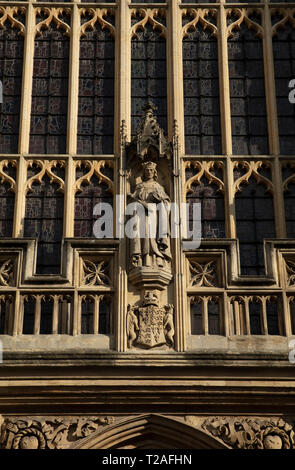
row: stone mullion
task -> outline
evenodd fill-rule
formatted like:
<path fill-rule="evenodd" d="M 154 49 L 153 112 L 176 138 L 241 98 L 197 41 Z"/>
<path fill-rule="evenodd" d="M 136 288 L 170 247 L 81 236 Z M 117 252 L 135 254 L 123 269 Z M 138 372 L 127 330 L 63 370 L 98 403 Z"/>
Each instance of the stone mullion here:
<path fill-rule="evenodd" d="M 224 201 L 225 210 L 226 234 L 226 238 L 236 238 L 236 232 L 235 209 L 235 199 L 234 186 L 233 163 L 231 157 L 227 156 L 225 163 L 225 170 Z"/>
<path fill-rule="evenodd" d="M 264 295 L 261 299 L 261 307 L 262 311 L 261 311 L 262 333 L 264 335 L 268 335 L 267 315 L 266 306 L 266 298 Z"/>
<path fill-rule="evenodd" d="M 244 303 L 245 321 L 246 331 L 246 335 L 250 335 L 251 334 L 250 321 L 250 317 L 249 304 L 250 298 L 248 297 L 244 297 L 243 299 Z"/>
<path fill-rule="evenodd" d="M 278 156 L 280 152 L 277 112 L 275 82 L 272 37 L 272 29 L 270 9 L 268 5 L 265 5 L 263 15 L 263 25 L 264 29 L 263 40 L 264 71 L 266 100 L 269 143 L 270 154 L 275 156 L 273 170 L 273 181 L 275 189 L 274 194 L 274 204 L 275 220 L 276 236 L 279 238 L 286 238 L 286 230 L 284 204 L 284 198 L 282 186 L 282 180 L 280 164 Z"/>
<path fill-rule="evenodd" d="M 279 144 L 279 138 L 277 114 L 274 68 L 272 36 L 272 29 L 270 9 L 268 5 L 265 5 L 263 13 L 263 27 L 264 31 L 263 38 L 264 72 L 265 82 L 266 104 L 267 110 L 268 133 L 269 139 L 269 150 L 271 155 L 279 155 L 280 151 Z"/>
<path fill-rule="evenodd" d="M 24 50 L 22 82 L 21 104 L 20 115 L 19 142 L 19 154 L 25 154 L 29 153 L 30 127 L 30 120 L 32 96 L 33 73 L 34 57 L 35 24 L 35 9 L 32 4 L 28 4 L 27 8 L 26 27 Z"/>
<path fill-rule="evenodd" d="M 225 0 L 221 0 L 221 3 L 218 14 L 218 53 L 219 75 L 220 103 L 221 122 L 222 148 L 223 154 L 227 155 L 225 169 L 225 187 L 224 200 L 225 208 L 226 230 L 226 238 L 236 238 L 236 232 L 233 183 L 233 170 L 230 155 L 232 155 L 232 135 L 231 122 L 230 99 L 230 86 L 229 79 L 228 56 L 227 32 Z"/>
<path fill-rule="evenodd" d="M 80 334 L 81 330 L 81 305 L 82 301 L 77 291 L 75 291 L 74 294 L 73 304 L 72 313 L 72 335 L 75 336 Z"/>
<path fill-rule="evenodd" d="M 124 210 L 126 206 L 127 200 L 126 177 L 127 179 L 125 151 L 124 146 L 125 142 L 130 140 L 131 130 L 131 16 L 129 6 L 127 0 L 119 0 L 118 7 L 116 11 L 115 52 L 115 132 L 114 148 L 115 152 L 119 157 L 118 168 L 118 191 L 120 198 L 120 202 L 116 201 L 115 213 L 116 217 L 116 227 L 124 227 Z M 127 349 L 126 320 L 128 283 L 127 285 L 127 262 L 126 258 L 127 246 L 127 241 L 123 233 L 123 239 L 117 234 L 120 239 L 117 270 L 117 294 L 116 296 L 118 308 L 114 310 L 113 324 L 115 335 L 115 347 L 117 351 L 122 352 Z"/>
<path fill-rule="evenodd" d="M 276 238 L 287 238 L 286 229 L 285 212 L 283 187 L 282 174 L 281 164 L 278 156 L 275 156 L 272 166 L 273 182 L 274 185 L 273 200 L 274 207 L 275 225 Z"/>
<path fill-rule="evenodd" d="M 12 236 L 15 238 L 19 238 L 23 236 L 24 228 L 25 209 L 26 199 L 26 190 L 25 190 L 27 171 L 27 164 L 25 159 L 22 155 L 18 158 L 17 173 L 16 183 L 15 202 L 14 212 L 13 231 Z"/>
<path fill-rule="evenodd" d="M 93 318 L 93 334 L 98 334 L 99 332 L 99 309 L 100 299 L 101 297 L 97 295 L 95 295 L 94 299 Z"/>
<path fill-rule="evenodd" d="M 114 130 L 114 153 L 118 155 L 120 152 L 120 132 L 122 121 L 125 121 L 126 133 L 126 137 L 128 141 L 130 140 L 131 130 L 131 17 L 128 0 L 118 0 L 118 7 L 116 11 L 115 46 L 115 98 L 114 121 L 115 125 Z"/>
<path fill-rule="evenodd" d="M 292 335 L 291 313 L 290 310 L 290 304 L 289 300 L 285 291 L 283 291 L 282 294 L 282 319 L 283 329 L 286 331 L 282 331 L 281 334 L 284 335 L 284 333 L 287 337 Z"/>
<path fill-rule="evenodd" d="M 14 215 L 13 232 L 12 237 L 23 237 L 23 224 L 25 212 L 25 198 L 26 164 L 23 154 L 29 154 L 30 126 L 31 105 L 32 97 L 33 72 L 34 58 L 35 23 L 35 10 L 32 4 L 27 5 L 26 28 L 24 48 L 21 101 L 20 116 L 19 141 L 19 153 L 21 154 L 18 160 L 17 178 L 16 185 L 15 204 Z"/>
<path fill-rule="evenodd" d="M 53 297 L 53 301 L 52 320 L 52 334 L 58 334 L 58 319 L 59 301 L 59 295 L 54 295 Z"/>
<path fill-rule="evenodd" d="M 225 0 L 221 0 L 218 16 L 218 53 L 219 75 L 220 103 L 221 122 L 222 144 L 222 151 L 224 155 L 232 155 L 232 137 L 231 122 L 230 99 L 229 77 L 228 60 L 227 32 L 226 15 L 226 11 L 224 6 Z"/>
<path fill-rule="evenodd" d="M 241 334 L 240 319 L 240 306 L 238 301 L 236 300 L 235 299 L 233 303 L 234 309 L 234 317 L 235 329 L 234 333 L 235 335 L 239 335 Z"/>
<path fill-rule="evenodd" d="M 179 220 L 174 222 L 178 222 L 178 232 L 174 240 L 174 287 L 175 311 L 175 347 L 177 351 L 184 351 L 186 348 L 186 337 L 189 332 L 188 328 L 189 328 L 186 312 L 186 297 L 187 293 L 186 288 L 185 256 L 182 250 L 182 243 L 181 239 L 184 235 L 182 232 L 182 228 L 186 227 L 186 214 L 182 214 L 181 209 L 181 203 L 185 202 L 186 198 L 183 181 L 185 180 L 184 169 L 184 165 L 180 165 L 178 147 L 178 141 L 177 136 L 174 136 L 173 169 L 174 202 L 176 203 L 179 209 Z"/>
<path fill-rule="evenodd" d="M 74 237 L 74 222 L 75 214 L 74 216 L 75 198 L 75 193 L 74 189 L 75 179 L 75 163 L 72 157 L 73 156 L 69 156 L 66 161 L 65 189 L 64 192 L 64 212 L 63 235 L 65 237 Z"/>
<path fill-rule="evenodd" d="M 167 74 L 168 128 L 168 136 L 173 142 L 174 151 L 173 154 L 173 189 L 174 201 L 180 208 L 180 204 L 185 201 L 182 169 L 180 159 L 184 151 L 184 116 L 183 93 L 182 52 L 182 17 L 179 0 L 172 0 L 169 4 L 167 15 L 167 29 L 166 46 Z M 182 250 L 181 239 L 182 234 L 179 232 L 174 244 L 174 295 L 175 317 L 175 347 L 177 351 L 184 351 L 186 347 L 186 337 L 189 332 L 189 320 L 186 314 L 186 305 L 185 260 Z M 180 212 L 180 219 L 183 217 Z"/>
<path fill-rule="evenodd" d="M 79 65 L 80 43 L 80 13 L 77 5 L 72 6 L 72 17 L 71 24 L 70 45 L 69 68 L 68 102 L 67 125 L 67 153 L 72 154 L 76 154 L 77 150 L 77 135 L 78 113 L 79 85 Z"/>
<path fill-rule="evenodd" d="M 15 336 L 22 333 L 22 326 L 21 322 L 23 315 L 24 301 L 23 296 L 20 295 L 20 291 L 16 289 L 15 295 L 14 310 L 14 314 L 12 328 L 12 335 Z"/>
<path fill-rule="evenodd" d="M 41 307 L 42 295 L 37 295 L 33 297 L 35 298 L 35 304 L 34 323 L 34 335 L 36 335 L 40 334 L 41 313 Z"/>
<path fill-rule="evenodd" d="M 181 156 L 184 152 L 184 106 L 183 83 L 183 69 L 182 46 L 182 13 L 180 8 L 181 0 L 171 0 L 167 12 L 167 29 L 166 48 L 167 52 L 166 56 L 167 78 L 167 104 L 168 126 L 168 138 L 171 140 L 174 133 L 174 125 L 176 120 L 178 130 L 178 135 L 179 155 Z"/>
<path fill-rule="evenodd" d="M 208 312 L 208 305 L 209 299 L 206 295 L 206 297 L 201 297 L 202 301 L 202 305 L 201 303 L 202 309 L 202 319 L 203 335 L 207 336 L 209 332 Z"/>

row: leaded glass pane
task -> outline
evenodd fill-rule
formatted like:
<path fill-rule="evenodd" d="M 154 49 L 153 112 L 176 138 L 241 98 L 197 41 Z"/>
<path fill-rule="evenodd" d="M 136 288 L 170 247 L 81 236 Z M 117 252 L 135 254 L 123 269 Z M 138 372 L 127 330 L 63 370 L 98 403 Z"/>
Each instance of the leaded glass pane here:
<path fill-rule="evenodd" d="M 0 153 L 18 153 L 18 144 L 19 122 L 21 102 L 22 76 L 24 41 L 24 37 L 20 34 L 20 30 L 16 27 L 12 28 L 10 23 L 7 19 L 0 31 L 0 79 L 2 83 L 3 93 L 3 103 L 0 102 Z M 25 14 L 20 14 L 15 17 L 25 25 Z"/>
<path fill-rule="evenodd" d="M 96 23 L 92 31 L 87 31 L 85 36 L 81 37 L 80 48 L 79 94 L 78 127 L 78 133 L 77 152 L 81 154 L 113 154 L 114 120 L 114 40 L 109 31 L 98 23 Z M 105 19 L 109 22 L 113 22 L 113 18 L 109 17 Z M 90 16 L 86 15 L 83 21 L 89 20 Z"/>
<path fill-rule="evenodd" d="M 256 33 L 248 28 L 244 22 L 239 30 L 233 30 L 233 37 L 228 39 L 228 53 L 230 88 L 231 110 L 232 138 L 233 154 L 268 154 L 268 137 L 266 107 L 263 54 L 262 41 L 258 38 Z M 229 17 L 229 22 L 236 20 L 235 16 Z M 259 23 L 260 17 L 254 16 L 255 22 Z"/>
<path fill-rule="evenodd" d="M 212 32 L 208 27 L 205 31 L 198 23 L 196 30 L 189 33 L 188 37 L 184 38 L 183 43 L 183 69 L 184 91 L 184 111 L 185 133 L 185 150 L 186 154 L 221 154 L 220 106 L 219 99 L 218 60 L 218 49 L 217 40 L 213 37 Z M 210 17 L 210 21 L 215 21 L 215 19 Z"/>
<path fill-rule="evenodd" d="M 143 108 L 149 100 L 158 108 L 157 113 L 157 117 L 160 125 L 167 133 L 167 95 L 166 72 L 166 42 L 158 29 L 154 29 L 148 22 L 143 31 L 138 29 L 136 33 L 138 36 L 132 39 L 131 48 L 131 94 L 132 134 L 134 135 L 141 119 L 143 114 Z M 135 18 L 134 23 L 141 18 Z"/>
<path fill-rule="evenodd" d="M 67 130 L 68 77 L 69 69 L 69 37 L 66 36 L 61 28 L 58 29 L 56 24 L 51 22 L 49 28 L 36 37 L 35 44 L 32 98 L 30 148 L 30 153 L 46 153 L 61 154 L 66 152 Z M 63 20 L 69 23 L 69 19 L 64 15 Z M 38 18 L 38 22 L 43 19 L 43 15 Z"/>

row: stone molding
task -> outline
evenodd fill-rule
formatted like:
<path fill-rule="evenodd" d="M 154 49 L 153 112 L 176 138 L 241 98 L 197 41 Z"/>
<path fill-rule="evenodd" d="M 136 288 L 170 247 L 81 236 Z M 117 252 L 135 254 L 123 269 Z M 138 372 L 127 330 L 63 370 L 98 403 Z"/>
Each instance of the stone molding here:
<path fill-rule="evenodd" d="M 0 438 L 0 448 L 5 449 L 66 449 L 72 447 L 81 447 L 80 441 L 90 437 L 94 433 L 111 430 L 116 422 L 124 424 L 130 422 L 131 416 L 120 416 L 116 418 L 107 416 L 28 416 L 8 417 L 0 416 L 1 433 Z M 245 449 L 295 449 L 295 441 L 294 426 L 280 417 L 232 416 L 212 416 L 208 417 L 191 415 L 167 417 L 167 419 L 179 420 L 179 426 L 183 423 L 216 439 L 216 448 L 222 443 L 228 448 Z M 150 415 L 152 420 L 152 416 L 165 419 L 165 415 Z M 139 415 L 133 417 L 136 421 L 146 415 Z"/>

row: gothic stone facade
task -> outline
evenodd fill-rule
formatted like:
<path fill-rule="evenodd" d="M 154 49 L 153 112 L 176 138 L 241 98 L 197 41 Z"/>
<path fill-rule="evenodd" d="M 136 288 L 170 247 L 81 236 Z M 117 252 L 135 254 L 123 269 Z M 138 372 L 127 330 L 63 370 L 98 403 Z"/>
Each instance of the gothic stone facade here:
<path fill-rule="evenodd" d="M 103 3 L 73 0 L 66 3 L 26 0 L 17 2 L 0 0 L 0 340 L 4 355 L 0 367 L 0 446 L 5 449 L 126 448 L 294 449 L 294 420 L 295 258 L 294 86 L 295 3 L 269 0 L 207 3 L 175 0 L 151 3 L 120 0 Z M 189 223 L 193 223 L 194 202 L 201 207 L 201 244 L 193 246 L 171 232 L 160 233 L 162 216 L 171 222 L 173 204 L 179 207 L 187 202 Z M 123 215 L 130 202 L 143 207 L 143 217 L 134 221 L 145 236 L 126 237 L 124 230 L 132 214 Z M 161 204 L 163 212 L 155 218 L 155 233 L 147 238 L 148 219 L 147 204 Z M 112 210 L 101 225 L 101 203 Z M 108 227 L 114 230 L 102 239 L 95 235 Z M 177 227 L 181 230 L 184 213 L 180 211 Z"/>

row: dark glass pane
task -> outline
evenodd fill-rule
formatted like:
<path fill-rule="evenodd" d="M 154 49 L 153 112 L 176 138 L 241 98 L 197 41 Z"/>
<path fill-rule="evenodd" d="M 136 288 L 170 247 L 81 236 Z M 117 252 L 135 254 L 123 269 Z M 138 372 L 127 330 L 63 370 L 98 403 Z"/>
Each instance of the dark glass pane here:
<path fill-rule="evenodd" d="M 196 30 L 192 32 L 183 40 L 183 69 L 184 91 L 184 109 L 185 131 L 185 150 L 186 154 L 217 154 L 221 153 L 220 106 L 219 99 L 218 62 L 218 47 L 217 40 L 212 36 L 212 32 L 209 28 L 205 30 L 198 24 Z M 214 22 L 215 18 L 209 16 L 208 20 Z M 188 21 L 192 19 L 189 16 L 184 18 Z"/>
<path fill-rule="evenodd" d="M 284 194 L 285 215 L 286 227 L 287 237 L 295 238 L 295 181 L 290 181 L 285 189 Z M 282 171 L 283 180 L 286 181 L 290 177 L 294 176 L 294 168 L 287 164 Z"/>
<path fill-rule="evenodd" d="M 6 302 L 2 301 L 0 303 L 0 334 L 4 334 L 6 333 L 5 329 L 6 330 L 5 326 L 6 320 Z"/>
<path fill-rule="evenodd" d="M 94 329 L 93 328 L 93 315 L 94 303 L 89 301 L 88 298 L 87 300 L 82 302 L 81 307 L 82 305 L 81 318 L 81 334 L 93 334 Z"/>
<path fill-rule="evenodd" d="M 291 90 L 289 87 L 289 83 L 291 79 L 295 78 L 295 57 L 294 53 L 295 49 L 295 31 L 288 22 L 284 27 L 284 29 L 279 29 L 273 39 L 274 68 L 275 72 L 276 94 L 278 122 L 280 142 L 280 153 L 288 155 L 294 154 L 295 142 L 294 125 L 295 127 L 295 105 L 289 102 L 289 94 Z M 279 21 L 280 18 L 274 19 L 273 17 L 273 21 Z"/>
<path fill-rule="evenodd" d="M 97 177 L 93 176 L 90 181 L 90 183 L 81 186 L 81 191 L 76 193 L 75 202 L 75 213 L 74 236 L 77 237 L 93 237 L 93 226 L 98 217 L 92 213 L 96 204 L 101 203 L 107 203 L 113 206 L 113 195 L 108 189 L 107 185 L 103 183 L 100 183 Z M 87 172 L 86 168 L 82 166 L 80 169 L 77 169 L 77 179 Z M 112 180 L 113 178 L 113 171 L 109 168 L 105 167 L 104 170 Z"/>
<path fill-rule="evenodd" d="M 100 301 L 99 308 L 99 333 L 104 334 L 110 334 L 110 317 L 111 313 L 110 306 L 110 302 L 104 299 Z"/>
<path fill-rule="evenodd" d="M 0 79 L 2 83 L 3 93 L 3 103 L 0 102 L 0 153 L 18 153 L 18 144 L 19 122 L 21 100 L 22 76 L 24 38 L 17 27 L 13 28 L 8 20 L 4 23 L 4 27 L 0 31 Z M 25 24 L 25 15 L 21 14 L 14 17 L 23 24 Z"/>
<path fill-rule="evenodd" d="M 202 335 L 203 333 L 202 318 L 202 308 L 201 303 L 193 302 L 191 305 L 191 334 L 194 335 Z"/>
<path fill-rule="evenodd" d="M 34 321 L 35 303 L 34 301 L 29 299 L 29 300 L 24 302 L 24 313 L 23 330 L 22 334 L 34 334 Z"/>
<path fill-rule="evenodd" d="M 295 302 L 293 301 L 291 301 L 290 304 L 290 309 L 291 321 L 292 335 L 295 335 Z"/>
<path fill-rule="evenodd" d="M 131 3 L 167 3 L 163 0 L 152 0 L 152 2 L 149 0 L 131 0 Z"/>
<path fill-rule="evenodd" d="M 12 186 L 8 183 L 0 183 L 0 237 L 12 237 L 13 226 L 14 208 L 15 196 L 14 192 L 9 188 Z M 3 168 L 6 174 L 7 174 L 15 180 L 16 180 L 16 169 L 11 164 Z"/>
<path fill-rule="evenodd" d="M 219 335 L 221 334 L 220 323 L 220 311 L 219 313 L 220 306 L 218 302 L 214 301 L 208 303 L 208 318 L 209 334 L 215 335 Z"/>
<path fill-rule="evenodd" d="M 42 31 L 41 35 L 36 37 L 35 42 L 33 81 L 31 121 L 30 153 L 39 153 L 44 154 L 48 153 L 59 154 L 66 152 L 67 116 L 68 92 L 69 54 L 69 39 L 61 28 L 58 29 L 56 24 L 52 20 L 48 30 Z M 69 22 L 69 17 L 63 17 L 62 21 Z M 43 15 L 38 18 L 38 22 L 43 19 Z"/>
<path fill-rule="evenodd" d="M 61 243 L 63 231 L 63 194 L 58 191 L 59 186 L 55 183 L 51 184 L 47 175 L 45 175 L 42 180 L 41 184 L 34 183 L 32 187 L 33 191 L 27 193 L 24 226 L 24 237 L 36 237 L 38 240 L 37 265 L 37 274 L 56 274 L 60 273 L 61 249 Z M 56 170 L 63 179 L 64 173 L 62 168 Z M 30 169 L 28 176 L 34 174 L 34 169 Z"/>
<path fill-rule="evenodd" d="M 261 313 L 260 315 L 261 308 L 261 304 L 258 302 L 251 302 L 249 303 L 250 323 L 250 331 L 252 335 L 260 335 L 262 334 L 261 325 Z"/>
<path fill-rule="evenodd" d="M 231 114 L 233 154 L 268 154 L 268 138 L 264 76 L 263 51 L 262 42 L 257 36 L 255 31 L 249 30 L 245 23 L 243 23 L 238 31 L 233 31 L 234 36 L 228 40 L 228 54 L 230 86 Z M 231 22 L 238 18 L 231 16 L 228 22 Z M 259 17 L 257 16 L 254 21 L 259 23 Z"/>
<path fill-rule="evenodd" d="M 270 300 L 267 304 L 267 316 L 268 334 L 273 335 L 280 335 L 279 322 L 279 311 L 277 302 Z"/>
<path fill-rule="evenodd" d="M 78 126 L 78 144 L 77 151 L 81 154 L 113 154 L 114 118 L 114 40 L 110 33 L 105 27 L 103 30 L 100 24 L 96 22 L 93 31 L 86 31 L 86 36 L 81 38 L 80 47 L 79 95 Z M 113 22 L 113 17 L 107 18 L 107 22 Z M 91 17 L 85 17 L 83 21 L 89 20 Z"/>
<path fill-rule="evenodd" d="M 52 318 L 53 302 L 51 302 L 47 299 L 41 302 L 41 309 L 40 330 L 40 334 L 51 334 L 52 332 Z"/>
<path fill-rule="evenodd" d="M 189 192 L 186 199 L 190 206 L 189 218 L 190 228 L 192 230 L 192 222 L 193 212 L 192 205 L 195 203 L 201 203 L 201 214 L 202 234 L 202 238 L 225 238 L 225 224 L 224 203 L 223 194 L 218 189 L 217 185 L 213 183 L 209 184 L 208 179 L 203 176 L 199 184 L 192 184 L 191 188 L 193 192 Z M 211 173 L 220 179 L 223 180 L 222 170 L 218 168 L 211 169 Z M 188 168 L 186 171 L 186 181 L 199 171 L 192 168 Z"/>
<path fill-rule="evenodd" d="M 98 0 L 81 0 L 82 3 L 114 3 L 115 5 L 116 1 L 117 0 L 102 0 L 104 1 Z M 51 0 L 54 1 L 56 0 Z"/>
<path fill-rule="evenodd" d="M 157 107 L 157 118 L 161 127 L 167 132 L 167 102 L 166 67 L 166 42 L 158 29 L 154 29 L 148 22 L 143 31 L 138 29 L 136 33 L 137 37 L 132 39 L 131 48 L 131 95 L 132 135 L 134 135 L 144 112 L 143 108 L 149 100 Z M 133 19 L 135 22 L 140 21 L 141 17 Z"/>
<path fill-rule="evenodd" d="M 221 1 L 219 0 L 205 0 L 207 1 L 203 0 L 182 0 L 182 3 L 197 3 L 195 4 L 200 3 L 218 3 Z"/>
<path fill-rule="evenodd" d="M 266 187 L 262 184 L 258 184 L 255 179 L 251 177 L 248 185 L 241 185 L 241 192 L 236 193 L 235 201 L 235 205 L 237 232 L 237 236 L 239 241 L 241 273 L 249 275 L 263 275 L 265 272 L 263 250 L 263 240 L 269 238 L 275 238 L 273 202 L 271 194 L 266 191 Z"/>

